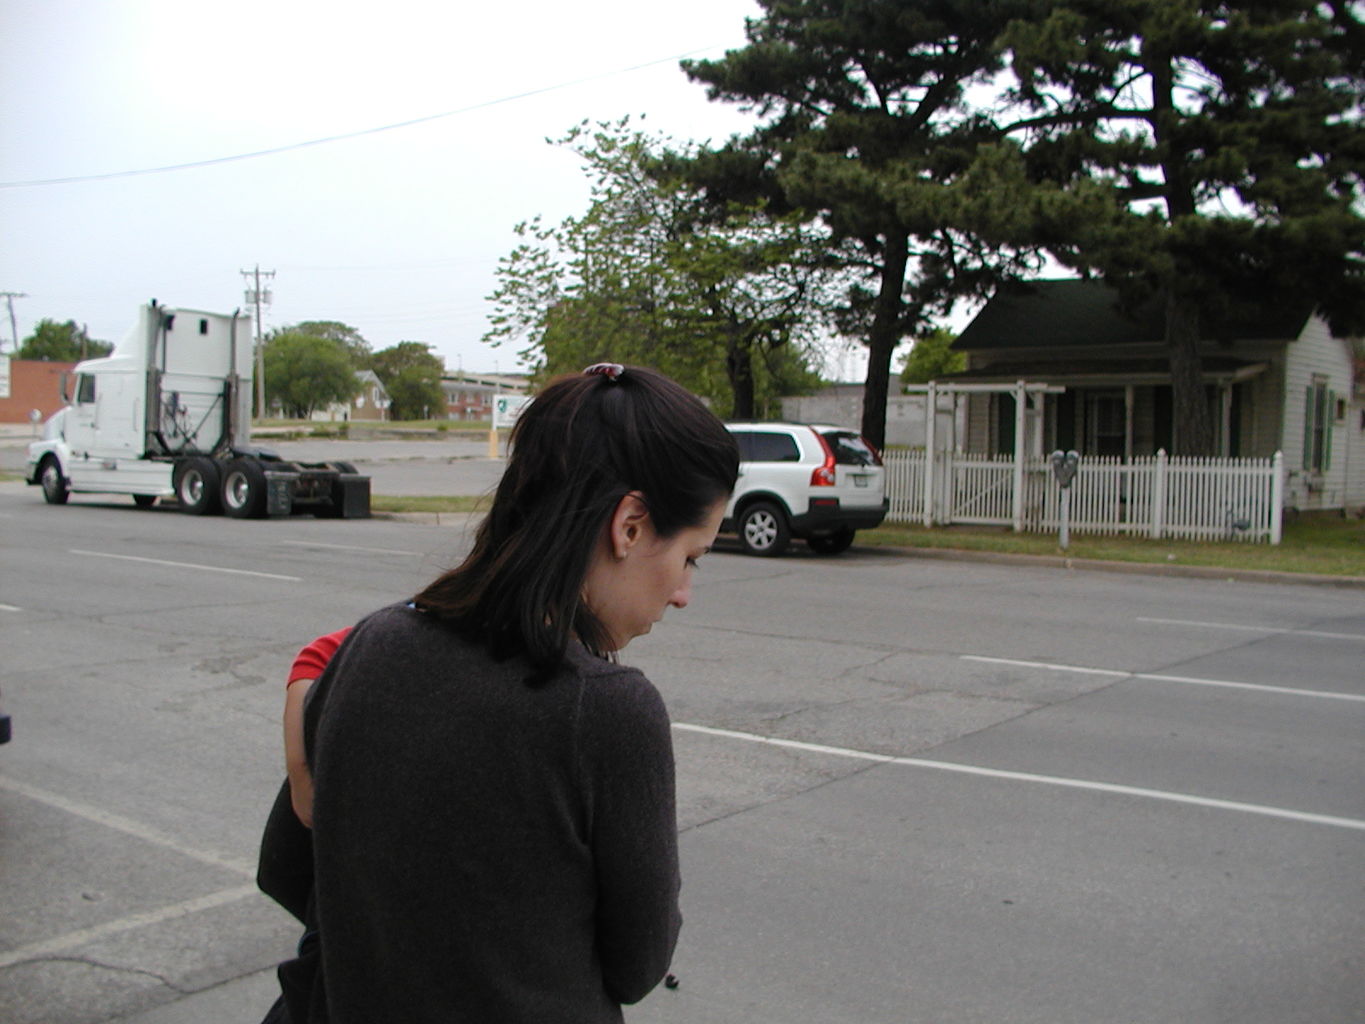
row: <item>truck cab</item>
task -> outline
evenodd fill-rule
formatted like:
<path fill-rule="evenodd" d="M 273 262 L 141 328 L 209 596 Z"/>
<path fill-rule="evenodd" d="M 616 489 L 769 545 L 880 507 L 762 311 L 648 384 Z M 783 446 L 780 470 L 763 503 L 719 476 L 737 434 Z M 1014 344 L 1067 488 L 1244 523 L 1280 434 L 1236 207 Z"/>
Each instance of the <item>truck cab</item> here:
<path fill-rule="evenodd" d="M 252 325 L 245 313 L 220 314 L 161 306 L 154 301 L 140 309 L 137 323 L 109 356 L 80 362 L 62 383 L 66 406 L 47 421 L 43 439 L 30 445 L 25 479 L 41 488 L 49 504 L 65 504 L 70 492 L 129 494 L 139 506 L 150 506 L 160 499 L 176 499 L 182 511 L 198 515 L 222 510 L 241 518 L 311 509 L 321 514 L 365 516 L 369 509 L 368 478 L 358 476 L 350 464 L 291 464 L 250 444 Z"/>

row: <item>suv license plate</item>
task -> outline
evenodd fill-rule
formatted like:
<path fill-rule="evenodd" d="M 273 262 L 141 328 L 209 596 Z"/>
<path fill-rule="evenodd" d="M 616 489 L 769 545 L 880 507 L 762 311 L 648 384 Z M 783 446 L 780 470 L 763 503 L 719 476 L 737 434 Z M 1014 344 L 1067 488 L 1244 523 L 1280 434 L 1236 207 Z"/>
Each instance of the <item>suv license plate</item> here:
<path fill-rule="evenodd" d="M 852 478 L 856 487 L 867 488 L 869 481 L 869 477 L 865 475 L 854 475 Z"/>

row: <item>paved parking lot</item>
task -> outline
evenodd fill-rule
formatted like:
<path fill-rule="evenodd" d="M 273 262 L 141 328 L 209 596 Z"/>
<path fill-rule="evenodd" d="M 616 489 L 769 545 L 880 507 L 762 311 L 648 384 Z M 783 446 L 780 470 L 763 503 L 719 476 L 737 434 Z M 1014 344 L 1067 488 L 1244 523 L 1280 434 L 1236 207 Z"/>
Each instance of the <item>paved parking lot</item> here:
<path fill-rule="evenodd" d="M 694 601 L 628 652 L 664 691 L 676 724 L 686 921 L 675 967 L 683 982 L 627 1012 L 633 1022 L 1204 1022 L 1364 1021 L 1365 792 L 1360 735 L 1365 706 L 1365 592 L 930 561 L 856 548 L 846 557 L 754 560 L 721 550 L 704 558 Z M 210 521 L 81 498 L 58 510 L 13 484 L 0 486 L 0 684 L 17 736 L 0 755 L 0 1011 L 6 1023 L 257 1021 L 274 994 L 269 965 L 289 955 L 294 926 L 250 886 L 255 847 L 265 807 L 280 777 L 277 720 L 284 668 L 301 641 L 415 589 L 462 547 L 460 530 L 386 521 Z"/>

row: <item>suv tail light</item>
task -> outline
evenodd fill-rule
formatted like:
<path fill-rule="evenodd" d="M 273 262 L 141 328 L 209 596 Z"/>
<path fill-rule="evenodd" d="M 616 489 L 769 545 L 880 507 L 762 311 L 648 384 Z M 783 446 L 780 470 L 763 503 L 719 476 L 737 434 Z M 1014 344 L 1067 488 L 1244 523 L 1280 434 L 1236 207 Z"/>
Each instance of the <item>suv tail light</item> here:
<path fill-rule="evenodd" d="M 813 431 L 824 453 L 824 462 L 812 471 L 809 485 L 813 487 L 826 486 L 834 486 L 836 482 L 836 461 L 834 453 L 829 444 L 823 436 L 817 432 Z"/>

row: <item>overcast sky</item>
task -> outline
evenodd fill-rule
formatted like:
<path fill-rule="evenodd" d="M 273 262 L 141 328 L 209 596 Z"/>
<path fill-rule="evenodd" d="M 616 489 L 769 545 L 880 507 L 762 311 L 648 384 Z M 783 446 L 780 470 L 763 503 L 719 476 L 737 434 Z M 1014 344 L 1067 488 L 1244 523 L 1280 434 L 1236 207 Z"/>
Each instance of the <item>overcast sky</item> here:
<path fill-rule="evenodd" d="M 586 209 L 587 185 L 574 154 L 546 144 L 580 121 L 646 114 L 644 126 L 683 139 L 722 139 L 753 122 L 734 107 L 713 103 L 677 69 L 679 56 L 716 57 L 744 43 L 744 19 L 758 12 L 753 0 L 695 0 L 683 5 L 624 0 L 512 0 L 479 4 L 415 0 L 357 3 L 347 0 L 0 0 L 0 291 L 28 293 L 13 303 L 21 340 L 41 317 L 85 323 L 93 337 L 117 342 L 147 300 L 226 313 L 244 303 L 242 269 L 275 270 L 266 329 L 310 319 L 340 320 L 357 328 L 376 350 L 410 339 L 430 343 L 453 370 L 514 370 L 515 353 L 482 345 L 497 260 L 512 248 L 514 224 L 539 213 L 552 223 Z M 284 147 L 449 112 L 423 123 L 259 157 L 159 173 L 122 174 Z M 0 304 L 0 350 L 11 352 L 10 327 Z"/>

